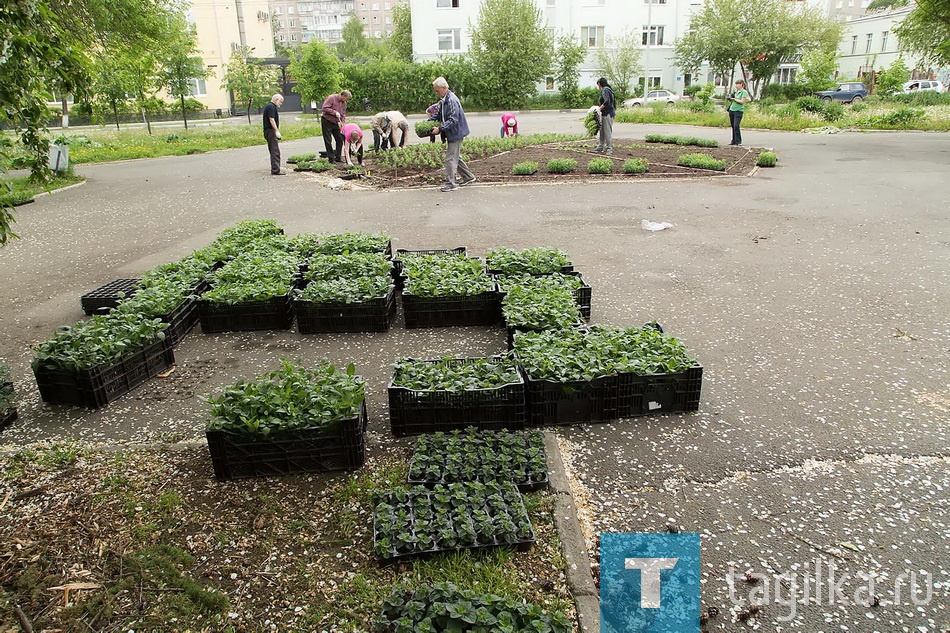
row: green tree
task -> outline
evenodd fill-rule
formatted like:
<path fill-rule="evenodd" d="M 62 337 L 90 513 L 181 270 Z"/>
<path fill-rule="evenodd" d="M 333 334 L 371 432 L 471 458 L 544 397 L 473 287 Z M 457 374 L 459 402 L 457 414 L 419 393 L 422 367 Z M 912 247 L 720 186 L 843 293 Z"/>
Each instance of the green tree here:
<path fill-rule="evenodd" d="M 576 108 L 582 106 L 578 85 L 580 65 L 586 57 L 586 47 L 569 34 L 562 34 L 557 40 L 554 57 L 555 71 L 554 79 L 557 85 L 562 103 L 567 108 Z"/>
<path fill-rule="evenodd" d="M 832 88 L 835 82 L 831 79 L 838 68 L 837 53 L 834 48 L 818 48 L 805 51 L 801 59 L 802 71 L 798 74 L 797 81 L 810 93 Z"/>
<path fill-rule="evenodd" d="M 916 0 L 914 10 L 893 30 L 899 41 L 900 49 L 917 57 L 920 66 L 950 66 L 950 3 L 946 0 Z M 876 0 L 867 7 L 869 12 L 877 9 L 908 6 L 910 0 Z"/>
<path fill-rule="evenodd" d="M 411 14 L 409 3 L 399 3 L 392 7 L 392 19 L 394 27 L 393 31 L 388 41 L 390 49 L 395 58 L 400 61 L 409 62 L 413 61 Z"/>
<path fill-rule="evenodd" d="M 640 63 L 641 54 L 637 36 L 631 32 L 626 32 L 618 37 L 609 38 L 606 46 L 598 47 L 595 54 L 596 63 L 610 83 L 616 94 L 617 100 L 621 101 L 629 96 L 633 79 L 642 73 L 643 69 Z"/>
<path fill-rule="evenodd" d="M 902 57 L 898 58 L 891 65 L 888 69 L 881 69 L 877 75 L 875 85 L 875 92 L 884 96 L 896 94 L 902 91 L 903 84 L 910 79 L 911 73 Z"/>
<path fill-rule="evenodd" d="M 253 105 L 259 107 L 266 104 L 278 89 L 278 79 L 276 69 L 258 64 L 250 56 L 253 48 L 244 46 L 238 48 L 233 51 L 225 70 L 224 83 L 225 88 L 233 92 L 235 102 L 245 104 L 249 124 L 251 123 L 250 112 Z"/>
<path fill-rule="evenodd" d="M 119 115 L 119 109 L 130 101 L 130 92 L 134 90 L 125 61 L 116 55 L 102 55 L 96 65 L 96 73 L 92 87 L 92 91 L 102 106 L 106 107 L 112 111 L 116 128 L 120 130 Z"/>
<path fill-rule="evenodd" d="M 196 55 L 198 51 L 196 34 L 192 28 L 188 28 L 181 31 L 178 35 L 169 45 L 166 51 L 163 70 L 160 74 L 160 78 L 168 90 L 169 94 L 179 99 L 185 129 L 188 129 L 185 99 L 191 96 L 191 81 L 195 79 L 202 79 L 208 76 L 209 72 L 205 68 L 201 57 Z"/>
<path fill-rule="evenodd" d="M 368 43 L 364 33 L 362 21 L 354 14 L 346 23 L 342 30 L 342 40 L 336 46 L 337 53 L 345 60 L 350 60 L 365 59 L 368 47 Z"/>
<path fill-rule="evenodd" d="M 471 43 L 470 54 L 477 70 L 484 82 L 486 91 L 483 95 L 483 99 L 489 107 L 519 108 L 525 105 L 530 97 L 536 93 L 536 84 L 544 79 L 550 69 L 553 49 L 552 37 L 547 31 L 540 11 L 532 0 L 482 0 L 477 24 L 471 26 Z"/>
<path fill-rule="evenodd" d="M 342 79 L 339 61 L 334 53 L 330 51 L 326 44 L 321 41 L 313 40 L 295 52 L 288 69 L 289 73 L 297 79 L 296 91 L 307 101 L 321 101 L 328 95 L 338 90 Z"/>

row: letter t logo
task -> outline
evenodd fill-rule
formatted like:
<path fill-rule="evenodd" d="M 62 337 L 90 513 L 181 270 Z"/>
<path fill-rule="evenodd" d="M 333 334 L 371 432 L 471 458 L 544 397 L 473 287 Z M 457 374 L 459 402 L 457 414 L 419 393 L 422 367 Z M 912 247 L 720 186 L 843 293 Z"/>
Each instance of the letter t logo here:
<path fill-rule="evenodd" d="M 625 569 L 635 569 L 640 570 L 641 578 L 641 589 L 640 604 L 641 608 L 659 609 L 661 605 L 661 571 L 672 569 L 676 566 L 679 558 L 624 558 Z"/>

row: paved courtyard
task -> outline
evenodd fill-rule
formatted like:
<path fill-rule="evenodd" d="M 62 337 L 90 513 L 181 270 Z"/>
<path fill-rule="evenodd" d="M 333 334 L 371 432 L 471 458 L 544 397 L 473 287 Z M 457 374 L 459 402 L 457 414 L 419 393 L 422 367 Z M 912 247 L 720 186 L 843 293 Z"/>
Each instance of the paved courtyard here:
<path fill-rule="evenodd" d="M 434 191 L 332 191 L 307 174 L 269 177 L 264 146 L 192 156 L 78 167 L 88 183 L 17 209 L 19 239 L 0 251 L 0 362 L 12 366 L 21 400 L 21 420 L 0 435 L 0 450 L 37 440 L 71 438 L 109 442 L 164 442 L 201 438 L 206 406 L 200 399 L 241 377 L 252 377 L 285 356 L 356 362 L 368 385 L 371 451 L 385 452 L 390 443 L 384 393 L 394 357 L 491 353 L 505 348 L 502 329 L 403 330 L 401 319 L 388 334 L 302 337 L 295 332 L 204 335 L 196 329 L 176 351 L 178 369 L 98 412 L 42 406 L 29 370 L 30 346 L 82 317 L 78 296 L 114 278 L 131 276 L 208 244 L 219 231 L 245 218 L 275 218 L 288 232 L 360 230 L 389 232 L 400 249 L 466 246 L 476 256 L 495 246 L 553 245 L 565 249 L 593 287 L 593 322 L 635 326 L 654 319 L 689 345 L 705 369 L 700 412 L 557 430 L 593 554 L 598 531 L 702 533 L 703 606 L 719 608 L 710 631 L 893 632 L 950 632 L 950 191 L 950 134 L 903 133 L 812 135 L 745 130 L 746 143 L 776 150 L 780 166 L 749 178 L 519 187 L 472 186 L 447 195 Z M 581 133 L 580 114 L 528 113 L 520 117 L 523 131 Z M 617 124 L 614 137 L 640 139 L 648 132 L 687 133 L 728 142 L 728 130 Z M 498 117 L 471 116 L 474 135 L 497 134 Z M 284 143 L 284 155 L 322 149 L 320 140 Z M 742 623 L 750 593 L 766 602 L 756 617 Z M 652 234 L 640 228 L 642 220 L 671 222 L 674 228 Z"/>

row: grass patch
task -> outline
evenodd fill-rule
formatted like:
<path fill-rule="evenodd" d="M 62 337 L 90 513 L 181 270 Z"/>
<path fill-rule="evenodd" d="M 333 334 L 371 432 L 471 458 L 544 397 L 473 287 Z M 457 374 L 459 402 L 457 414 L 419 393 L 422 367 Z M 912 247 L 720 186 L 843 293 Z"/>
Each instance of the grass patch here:
<path fill-rule="evenodd" d="M 724 171 L 726 167 L 726 161 L 717 159 L 710 155 L 699 153 L 681 155 L 676 163 L 680 166 L 720 171 Z"/>
<path fill-rule="evenodd" d="M 645 159 L 629 159 L 624 161 L 622 169 L 623 173 L 628 174 L 636 174 L 649 172 L 648 161 Z"/>
<path fill-rule="evenodd" d="M 757 158 L 757 165 L 761 167 L 766 167 L 768 168 L 775 167 L 777 162 L 777 157 L 775 153 L 771 152 L 760 152 Z"/>
<path fill-rule="evenodd" d="M 589 161 L 588 166 L 588 174 L 608 174 L 612 172 L 613 162 L 610 158 L 594 158 Z"/>
<path fill-rule="evenodd" d="M 573 172 L 577 166 L 577 161 L 573 159 L 563 158 L 549 160 L 546 167 L 549 173 L 558 173 L 560 174 Z"/>
<path fill-rule="evenodd" d="M 0 201 L 9 201 L 12 205 L 21 204 L 32 199 L 36 194 L 52 191 L 84 181 L 85 177 L 76 175 L 70 170 L 62 174 L 57 175 L 48 183 L 38 183 L 32 180 L 30 176 L 0 179 Z"/>
<path fill-rule="evenodd" d="M 512 167 L 512 174 L 517 175 L 534 175 L 539 169 L 539 163 L 532 161 L 519 162 Z"/>

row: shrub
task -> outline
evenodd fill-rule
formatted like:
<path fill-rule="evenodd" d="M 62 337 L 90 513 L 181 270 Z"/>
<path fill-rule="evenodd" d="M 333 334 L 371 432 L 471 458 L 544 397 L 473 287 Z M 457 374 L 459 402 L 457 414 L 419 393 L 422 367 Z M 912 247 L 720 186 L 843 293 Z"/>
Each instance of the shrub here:
<path fill-rule="evenodd" d="M 788 100 L 794 100 L 809 95 L 812 91 L 808 85 L 801 83 L 794 83 L 785 85 L 784 90 L 785 98 Z"/>
<path fill-rule="evenodd" d="M 681 155 L 678 159 L 677 165 L 681 166 L 720 171 L 724 171 L 726 166 L 726 161 L 717 159 L 707 154 L 697 153 Z"/>
<path fill-rule="evenodd" d="M 296 164 L 302 162 L 308 162 L 316 160 L 317 156 L 315 153 L 307 153 L 301 154 L 293 155 L 287 158 L 286 162 L 290 164 Z"/>
<path fill-rule="evenodd" d="M 770 101 L 774 102 L 787 100 L 785 89 L 785 85 L 781 84 L 776 84 L 772 83 L 764 87 L 761 94 L 761 101 Z"/>
<path fill-rule="evenodd" d="M 579 101 L 589 103 L 595 103 L 599 101 L 600 92 L 597 88 L 591 87 L 583 88 L 582 87 L 579 91 Z"/>
<path fill-rule="evenodd" d="M 676 136 L 678 137 L 674 137 L 676 145 L 690 145 L 702 147 L 718 147 L 719 145 L 718 141 L 696 137 Z"/>
<path fill-rule="evenodd" d="M 859 125 L 865 127 L 905 128 L 914 124 L 926 117 L 926 113 L 923 109 L 907 108 L 900 108 L 900 109 L 877 116 L 871 118 Z"/>
<path fill-rule="evenodd" d="M 867 104 L 863 102 L 853 102 L 851 105 L 852 112 L 861 112 L 867 109 Z"/>
<path fill-rule="evenodd" d="M 593 174 L 608 174 L 612 172 L 613 162 L 610 158 L 596 158 L 589 161 L 588 166 L 588 173 Z M 550 170 L 550 163 L 549 168 Z"/>
<path fill-rule="evenodd" d="M 517 164 L 513 166 L 512 171 L 513 175 L 532 175 L 538 172 L 539 166 L 538 162 L 526 161 Z"/>
<path fill-rule="evenodd" d="M 701 91 L 704 87 L 699 84 L 695 83 L 689 85 L 684 88 L 683 92 L 684 96 L 690 97 L 694 97 L 697 93 Z"/>
<path fill-rule="evenodd" d="M 887 97 L 888 102 L 898 103 L 907 105 L 922 106 L 945 105 L 950 105 L 950 92 L 940 93 L 932 91 L 920 91 L 918 92 L 903 94 L 897 94 Z"/>
<path fill-rule="evenodd" d="M 680 104 L 691 112 L 712 113 L 715 109 L 711 102 L 694 101 L 682 103 Z"/>
<path fill-rule="evenodd" d="M 309 161 L 299 161 L 296 165 L 294 171 L 309 171 L 319 173 L 332 169 L 332 165 L 326 158 L 321 158 L 321 159 Z"/>
<path fill-rule="evenodd" d="M 777 157 L 775 153 L 771 152 L 761 152 L 758 156 L 757 161 L 757 165 L 761 167 L 775 167 L 777 161 Z"/>
<path fill-rule="evenodd" d="M 577 161 L 573 159 L 563 158 L 551 159 L 547 164 L 547 171 L 550 173 L 566 173 L 573 172 L 577 166 Z"/>
<path fill-rule="evenodd" d="M 631 174 L 646 173 L 648 170 L 648 161 L 644 159 L 628 159 L 623 164 L 622 171 L 626 174 Z"/>
<path fill-rule="evenodd" d="M 788 119 L 799 119 L 801 112 L 798 108 L 795 103 L 789 103 L 784 106 L 775 113 L 780 117 Z"/>
<path fill-rule="evenodd" d="M 824 104 L 822 115 L 828 122 L 834 122 L 844 117 L 844 106 L 839 102 L 833 102 L 835 101 Z"/>
<path fill-rule="evenodd" d="M 819 114 L 822 114 L 825 106 L 819 98 L 812 96 L 804 96 L 798 98 L 793 102 L 796 108 L 801 112 L 811 112 Z"/>
<path fill-rule="evenodd" d="M 648 134 L 644 136 L 647 143 L 675 143 L 677 137 L 673 135 L 653 134 Z"/>
<path fill-rule="evenodd" d="M 427 137 L 432 135 L 432 130 L 437 126 L 437 122 L 433 121 L 420 121 L 415 124 L 415 132 L 420 138 Z"/>

